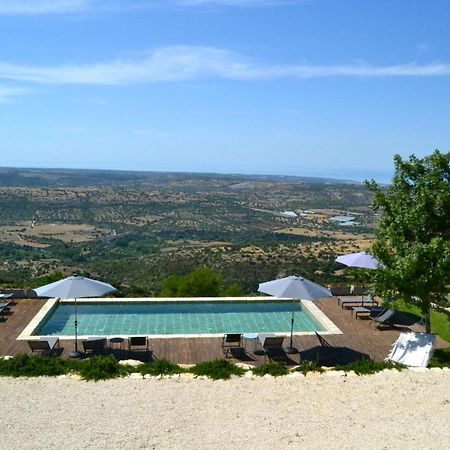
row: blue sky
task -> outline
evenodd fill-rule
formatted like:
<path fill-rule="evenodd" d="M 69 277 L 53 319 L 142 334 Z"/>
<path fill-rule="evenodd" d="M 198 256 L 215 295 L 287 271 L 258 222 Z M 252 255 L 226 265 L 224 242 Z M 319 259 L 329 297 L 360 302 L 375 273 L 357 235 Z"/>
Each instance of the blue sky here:
<path fill-rule="evenodd" d="M 391 174 L 393 153 L 425 155 L 436 149 L 450 151 L 450 3 L 446 0 L 188 0 L 0 0 L 0 166 L 94 168 L 328 176 L 357 179 L 372 177 L 385 182 Z"/>

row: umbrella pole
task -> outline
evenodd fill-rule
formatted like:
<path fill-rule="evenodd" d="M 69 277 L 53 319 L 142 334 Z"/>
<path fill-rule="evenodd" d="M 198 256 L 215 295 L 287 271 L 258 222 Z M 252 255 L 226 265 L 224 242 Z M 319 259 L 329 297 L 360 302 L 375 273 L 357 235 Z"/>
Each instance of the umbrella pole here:
<path fill-rule="evenodd" d="M 293 335 L 295 316 L 295 311 L 292 311 L 291 324 L 290 343 L 289 347 L 288 347 L 284 349 L 285 353 L 289 354 L 293 354 L 298 353 L 298 350 L 294 347 L 293 346 Z"/>
<path fill-rule="evenodd" d="M 75 297 L 74 299 L 74 319 L 75 339 L 75 350 L 69 353 L 69 357 L 72 358 L 80 358 L 82 353 L 78 351 L 78 328 L 77 307 L 77 302 Z"/>

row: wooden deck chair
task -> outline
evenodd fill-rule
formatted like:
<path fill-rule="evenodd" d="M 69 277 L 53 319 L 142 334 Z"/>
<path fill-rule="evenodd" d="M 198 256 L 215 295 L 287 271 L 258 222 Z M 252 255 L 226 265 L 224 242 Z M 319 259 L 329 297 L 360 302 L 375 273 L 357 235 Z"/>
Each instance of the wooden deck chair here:
<path fill-rule="evenodd" d="M 282 345 L 285 338 L 285 336 L 271 336 L 265 338 L 263 345 L 264 353 L 265 357 L 271 360 L 276 360 L 285 359 L 286 355 Z"/>
<path fill-rule="evenodd" d="M 96 339 L 89 338 L 91 339 L 83 340 L 82 343 L 83 349 L 86 355 L 87 354 L 103 353 L 105 351 L 107 342 L 106 338 L 94 338 Z"/>
<path fill-rule="evenodd" d="M 242 349 L 243 349 L 243 335 L 238 333 L 229 333 L 224 335 L 222 342 L 222 349 L 224 353 L 226 358 L 231 350 L 235 348 Z"/>
<path fill-rule="evenodd" d="M 51 338 L 41 338 L 38 340 L 29 340 L 27 341 L 30 348 L 32 354 L 39 354 L 50 355 L 54 352 L 56 348 L 59 348 L 59 338 L 55 337 L 54 338 L 50 337 Z"/>
<path fill-rule="evenodd" d="M 332 348 L 332 345 L 330 344 L 316 331 L 315 333 L 317 337 L 322 348 Z"/>
<path fill-rule="evenodd" d="M 149 350 L 148 341 L 148 337 L 146 336 L 132 336 L 134 337 L 129 337 L 128 343 L 129 347 L 129 351 L 130 353 L 134 350 L 145 350 L 147 353 Z"/>

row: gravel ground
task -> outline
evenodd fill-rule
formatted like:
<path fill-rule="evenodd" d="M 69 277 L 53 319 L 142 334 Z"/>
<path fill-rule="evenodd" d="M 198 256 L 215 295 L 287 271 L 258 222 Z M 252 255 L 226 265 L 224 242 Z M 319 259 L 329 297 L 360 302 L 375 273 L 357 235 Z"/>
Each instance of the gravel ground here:
<path fill-rule="evenodd" d="M 79 381 L 71 378 L 0 379 L 0 449 L 83 449 L 89 448 L 120 449 L 292 449 L 450 449 L 450 371 L 433 371 L 424 372 L 386 372 L 366 377 L 326 375 L 308 377 L 254 378 L 249 377 L 215 382 L 203 379 L 121 379 L 95 383 Z"/>

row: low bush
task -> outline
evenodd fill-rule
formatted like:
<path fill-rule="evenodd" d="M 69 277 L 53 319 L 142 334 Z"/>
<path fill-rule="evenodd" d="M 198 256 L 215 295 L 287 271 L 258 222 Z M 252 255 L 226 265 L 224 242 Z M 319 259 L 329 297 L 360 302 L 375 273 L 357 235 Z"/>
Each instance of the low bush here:
<path fill-rule="evenodd" d="M 320 366 L 318 366 L 315 362 L 306 360 L 300 362 L 299 366 L 294 369 L 296 370 L 294 371 L 303 373 L 303 375 L 305 375 L 309 372 L 320 372 L 320 373 L 324 372 L 324 369 Z"/>
<path fill-rule="evenodd" d="M 179 374 L 185 371 L 178 365 L 172 362 L 165 359 L 161 359 L 150 363 L 141 365 L 136 368 L 142 375 L 149 374 L 153 376 L 157 376 Z"/>
<path fill-rule="evenodd" d="M 288 375 L 289 369 L 284 365 L 280 363 L 273 362 L 269 362 L 262 365 L 252 369 L 253 374 L 259 376 L 270 375 L 275 377 Z"/>
<path fill-rule="evenodd" d="M 374 374 L 381 371 L 385 369 L 392 369 L 401 370 L 405 367 L 400 364 L 392 362 L 382 362 L 370 360 L 360 360 L 344 365 L 338 365 L 332 370 L 342 370 L 346 372 L 353 371 L 358 375 L 363 375 Z"/>
<path fill-rule="evenodd" d="M 9 359 L 0 359 L 0 376 L 23 377 L 55 376 L 67 373 L 67 368 L 63 361 L 56 357 L 49 357 L 38 355 L 32 356 L 25 354 L 21 354 Z"/>
<path fill-rule="evenodd" d="M 206 376 L 214 380 L 223 379 L 229 379 L 232 375 L 241 376 L 245 373 L 245 370 L 232 363 L 229 361 L 222 359 L 217 359 L 217 360 L 200 363 L 191 368 L 189 371 L 197 376 Z"/>
<path fill-rule="evenodd" d="M 89 381 L 91 380 L 96 381 L 126 376 L 134 369 L 129 366 L 121 365 L 115 357 L 111 355 L 107 356 L 98 356 L 84 360 L 67 360 L 66 365 L 71 372 L 78 373 L 84 380 Z"/>
<path fill-rule="evenodd" d="M 430 361 L 430 367 L 450 367 L 450 349 L 449 348 L 445 349 L 436 349 Z"/>

